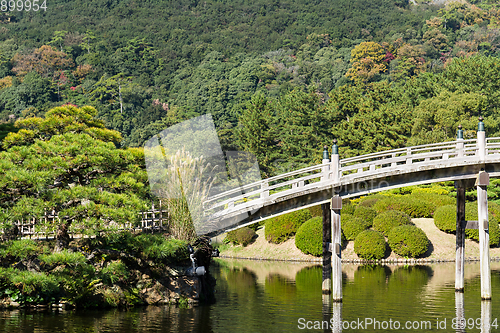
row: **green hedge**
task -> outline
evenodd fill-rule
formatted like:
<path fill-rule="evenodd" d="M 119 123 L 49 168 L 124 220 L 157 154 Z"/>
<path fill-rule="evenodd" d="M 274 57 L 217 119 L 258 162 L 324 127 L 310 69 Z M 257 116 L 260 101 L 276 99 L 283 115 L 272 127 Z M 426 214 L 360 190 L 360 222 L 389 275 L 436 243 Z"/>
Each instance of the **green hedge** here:
<path fill-rule="evenodd" d="M 373 219 L 375 218 L 377 214 L 376 210 L 370 207 L 360 206 L 358 205 L 355 210 L 355 211 L 353 215 L 362 219 L 367 224 L 371 227 L 373 223 Z"/>
<path fill-rule="evenodd" d="M 358 235 L 355 240 L 354 245 L 354 250 L 357 255 L 361 258 L 371 260 L 377 259 L 381 259 L 384 257 L 386 249 L 386 244 L 384 236 L 380 232 L 372 230 L 365 230 Z"/>
<path fill-rule="evenodd" d="M 414 218 L 431 217 L 435 209 L 435 205 L 426 201 L 415 196 L 406 195 L 404 196 L 393 196 L 382 199 L 377 201 L 373 207 L 378 213 L 381 213 L 390 210 L 396 210 L 404 212 L 410 216 Z"/>
<path fill-rule="evenodd" d="M 265 237 L 267 241 L 273 243 L 278 244 L 283 242 L 292 237 L 296 233 L 298 229 L 303 223 L 311 218 L 311 212 L 307 209 L 302 209 L 302 210 L 286 214 L 267 220 L 265 226 Z"/>
<path fill-rule="evenodd" d="M 309 207 L 308 209 L 310 212 L 312 217 L 317 217 L 322 216 L 322 210 L 321 205 L 316 205 L 318 206 Z"/>
<path fill-rule="evenodd" d="M 231 231 L 227 233 L 224 241 L 227 243 L 231 243 L 236 245 L 240 244 L 244 246 L 246 246 L 251 243 L 255 236 L 256 236 L 256 232 L 252 229 L 248 227 L 244 227 Z"/>
<path fill-rule="evenodd" d="M 341 214 L 342 214 L 354 215 L 355 209 L 356 211 L 356 206 L 355 206 L 351 204 L 347 204 L 342 206 Z"/>
<path fill-rule="evenodd" d="M 371 226 L 371 224 L 358 217 L 352 215 L 346 214 L 341 214 L 341 228 L 346 239 L 349 240 L 354 240 L 358 235 L 358 234 L 367 229 Z"/>
<path fill-rule="evenodd" d="M 419 228 L 415 226 L 411 225 L 404 225 L 393 228 L 389 233 L 388 236 L 388 243 L 391 249 L 397 254 L 404 257 L 408 257 L 415 258 L 420 256 L 425 253 L 428 249 L 429 245 L 429 241 L 425 233 Z"/>
<path fill-rule="evenodd" d="M 311 254 L 315 256 L 321 256 L 323 251 L 323 228 L 322 217 L 314 217 L 301 225 L 298 230 L 295 237 L 295 243 L 296 247 L 306 254 Z"/>
<path fill-rule="evenodd" d="M 456 205 L 446 205 L 448 206 L 443 206 L 437 209 L 434 215 L 434 222 L 437 228 L 448 233 L 456 233 Z M 490 246 L 498 246 L 500 239 L 500 229 L 498 224 L 498 220 L 493 213 L 499 208 L 493 205 L 493 209 L 489 213 L 489 226 Z M 477 202 L 466 203 L 466 209 L 465 220 L 478 220 L 477 209 Z M 478 229 L 466 229 L 465 233 L 467 238 L 478 241 Z"/>
<path fill-rule="evenodd" d="M 439 193 L 423 192 L 412 192 L 409 196 L 410 199 L 415 199 L 422 200 L 426 202 L 427 202 L 433 206 L 433 211 L 434 211 L 439 207 L 456 203 L 456 199 L 447 195 L 437 194 Z"/>
<path fill-rule="evenodd" d="M 498 246 L 500 239 L 500 231 L 497 218 L 495 218 L 493 214 L 489 211 L 488 217 L 489 225 L 489 241 L 490 247 L 494 247 Z M 478 220 L 478 209 L 477 202 L 466 203 L 466 209 L 465 220 Z M 477 229 L 466 229 L 465 233 L 467 238 L 472 239 L 479 242 L 479 233 Z"/>
<path fill-rule="evenodd" d="M 405 213 L 400 211 L 394 210 L 390 210 L 383 212 L 376 216 L 373 221 L 373 229 L 382 233 L 387 236 L 393 228 L 398 226 L 411 224 L 410 217 Z"/>
<path fill-rule="evenodd" d="M 386 196 L 378 194 L 379 195 L 372 195 L 365 197 L 360 200 L 358 205 L 360 206 L 369 207 L 373 207 L 379 200 L 387 198 Z"/>
<path fill-rule="evenodd" d="M 489 201 L 488 204 L 488 209 L 491 214 L 498 220 L 496 221 L 500 221 L 500 206 L 498 203 Z"/>

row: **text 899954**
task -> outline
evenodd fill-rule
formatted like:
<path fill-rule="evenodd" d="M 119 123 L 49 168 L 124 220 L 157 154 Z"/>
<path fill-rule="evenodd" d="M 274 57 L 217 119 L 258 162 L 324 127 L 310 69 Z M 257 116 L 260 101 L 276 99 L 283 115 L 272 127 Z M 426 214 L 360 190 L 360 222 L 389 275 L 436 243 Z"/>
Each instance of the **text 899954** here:
<path fill-rule="evenodd" d="M 38 11 L 42 10 L 46 12 L 47 8 L 46 0 L 41 1 L 39 0 L 0 0 L 0 11 L 6 12 L 7 11 Z"/>

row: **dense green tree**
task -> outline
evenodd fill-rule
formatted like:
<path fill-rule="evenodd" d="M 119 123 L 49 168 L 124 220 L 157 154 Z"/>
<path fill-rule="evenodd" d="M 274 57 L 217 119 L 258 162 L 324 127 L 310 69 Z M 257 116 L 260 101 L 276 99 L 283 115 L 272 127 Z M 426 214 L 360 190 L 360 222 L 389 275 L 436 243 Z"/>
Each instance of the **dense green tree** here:
<path fill-rule="evenodd" d="M 477 93 L 452 93 L 444 91 L 437 96 L 423 101 L 415 109 L 413 116 L 413 123 L 411 144 L 423 144 L 451 140 L 456 139 L 456 132 L 458 125 L 462 125 L 465 129 L 474 130 L 477 126 L 477 119 L 480 114 L 483 113 L 487 105 L 485 97 Z"/>
<path fill-rule="evenodd" d="M 84 133 L 96 139 L 110 142 L 119 143 L 122 139 L 119 132 L 107 129 L 102 121 L 94 118 L 98 114 L 94 107 L 86 106 L 80 108 L 70 105 L 63 106 L 54 108 L 47 112 L 44 118 L 40 117 L 29 117 L 16 121 L 15 126 L 20 129 L 17 133 L 9 133 L 3 142 L 3 147 L 8 148 L 14 146 L 28 145 L 33 143 L 37 140 L 48 140 L 53 136 L 68 133 Z"/>
<path fill-rule="evenodd" d="M 241 114 L 236 134 L 238 146 L 243 151 L 252 153 L 258 160 L 260 169 L 264 176 L 269 177 L 273 171 L 273 163 L 277 156 L 277 132 L 274 108 L 271 101 L 261 94 L 255 96 L 245 105 L 245 109 Z"/>
<path fill-rule="evenodd" d="M 144 184 L 147 179 L 143 170 L 143 152 L 136 149 L 123 150 L 118 148 L 104 136 L 99 137 L 109 142 L 102 141 L 90 135 L 103 132 L 98 121 L 92 120 L 92 112 L 86 113 L 86 108 L 79 109 L 67 107 L 52 110 L 47 121 L 32 118 L 30 125 L 32 133 L 38 133 L 37 138 L 32 145 L 12 145 L 7 151 L 1 152 L 0 172 L 2 176 L 0 182 L 0 205 L 3 209 L 2 214 L 3 228 L 12 227 L 13 221 L 30 216 L 39 218 L 43 217 L 45 211 L 55 211 L 59 214 L 55 225 L 43 225 L 48 229 L 56 230 L 57 250 L 67 247 L 69 240 L 68 232 L 72 230 L 81 233 L 95 233 L 106 225 L 122 225 L 128 222 L 134 223 L 138 218 L 138 211 L 146 206 L 143 198 L 148 194 Z M 64 121 L 73 116 L 77 110 L 80 118 L 87 118 L 74 127 Z M 96 125 L 94 133 L 91 127 L 87 127 L 89 135 L 80 129 L 95 121 Z M 65 112 L 68 117 L 58 117 Z M 45 137 L 40 133 L 49 133 Z M 28 121 L 23 125 L 27 127 Z"/>
<path fill-rule="evenodd" d="M 57 95 L 48 78 L 43 78 L 37 72 L 32 72 L 23 77 L 22 83 L 18 78 L 12 78 L 11 85 L 3 89 L 0 89 L 0 114 L 3 119 L 7 119 L 11 115 L 18 117 L 21 113 L 24 110 L 31 107 L 42 110 L 50 105 L 57 100 Z"/>
<path fill-rule="evenodd" d="M 281 158 L 285 165 L 289 165 L 292 169 L 297 169 L 302 166 L 306 166 L 312 162 L 320 162 L 322 157 L 320 153 L 323 149 L 323 145 L 330 142 L 333 138 L 329 129 L 329 122 L 322 106 L 320 95 L 313 89 L 307 92 L 303 91 L 295 90 L 281 97 L 277 106 L 277 114 L 279 118 L 279 143 Z"/>
<path fill-rule="evenodd" d="M 481 115 L 486 116 L 493 115 L 500 107 L 500 81 L 498 78 L 498 73 L 500 70 L 500 59 L 495 57 L 475 56 L 468 58 L 456 58 L 447 66 L 443 76 L 443 86 L 450 91 L 460 93 L 477 93 L 486 97 L 487 101 L 487 107 Z"/>

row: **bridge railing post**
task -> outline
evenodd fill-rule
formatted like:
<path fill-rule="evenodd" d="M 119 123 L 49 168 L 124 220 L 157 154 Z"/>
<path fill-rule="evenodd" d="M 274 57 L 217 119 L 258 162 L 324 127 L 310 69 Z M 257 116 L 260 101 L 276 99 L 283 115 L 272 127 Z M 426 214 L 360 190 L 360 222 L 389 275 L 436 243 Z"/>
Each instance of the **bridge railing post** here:
<path fill-rule="evenodd" d="M 477 149 L 479 160 L 483 161 L 486 157 L 486 136 L 485 129 L 482 117 L 479 117 L 479 121 L 477 135 Z"/>
<path fill-rule="evenodd" d="M 338 149 L 337 141 L 335 138 L 333 141 L 331 159 L 330 169 L 332 174 L 332 181 L 335 183 L 339 181 L 340 177 L 340 163 Z"/>
<path fill-rule="evenodd" d="M 459 157 L 459 158 L 464 156 L 464 143 L 462 126 L 460 125 L 458 126 L 457 135 L 457 144 L 456 142 L 457 157 Z"/>
<path fill-rule="evenodd" d="M 322 163 L 323 164 L 322 168 L 322 172 L 321 181 L 325 181 L 329 179 L 330 163 L 328 148 L 326 145 L 324 147 Z"/>
<path fill-rule="evenodd" d="M 268 186 L 269 188 L 269 183 L 267 181 L 263 181 L 261 185 L 261 190 L 260 197 L 261 199 L 265 199 L 269 197 L 269 191 Z"/>

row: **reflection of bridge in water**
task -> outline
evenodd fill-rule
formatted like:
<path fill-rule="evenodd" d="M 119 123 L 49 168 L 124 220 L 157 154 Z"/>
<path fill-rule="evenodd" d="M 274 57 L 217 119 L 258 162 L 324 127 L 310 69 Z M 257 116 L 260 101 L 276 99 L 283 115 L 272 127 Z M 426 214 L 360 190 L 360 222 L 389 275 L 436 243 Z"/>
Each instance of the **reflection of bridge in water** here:
<path fill-rule="evenodd" d="M 481 272 L 481 295 L 483 299 L 491 299 L 491 288 L 488 245 L 489 243 L 486 187 L 489 183 L 489 176 L 496 177 L 500 176 L 500 137 L 486 138 L 482 118 L 480 118 L 476 139 L 464 140 L 462 128 L 459 127 L 457 139 L 453 141 L 396 149 L 343 159 L 339 159 L 338 146 L 334 143 L 330 160 L 327 147 L 325 147 L 322 164 L 316 165 L 249 184 L 208 198 L 204 203 L 208 220 L 212 223 L 221 226 L 213 235 L 237 228 L 293 211 L 321 204 L 323 209 L 324 233 L 324 266 L 329 270 L 330 255 L 326 252 L 334 252 L 331 257 L 333 286 L 332 291 L 334 301 L 341 301 L 342 293 L 340 253 L 341 247 L 340 215 L 342 198 L 349 198 L 385 190 L 401 187 L 447 181 L 454 181 L 457 189 L 457 238 L 456 291 L 463 292 L 464 240 L 465 227 L 479 229 Z M 477 185 L 478 197 L 478 221 L 465 221 L 465 189 Z M 326 294 L 330 292 L 330 277 L 325 272 L 323 288 Z M 331 222 L 331 237 L 328 231 Z M 330 238 L 332 246 L 327 244 Z"/>

